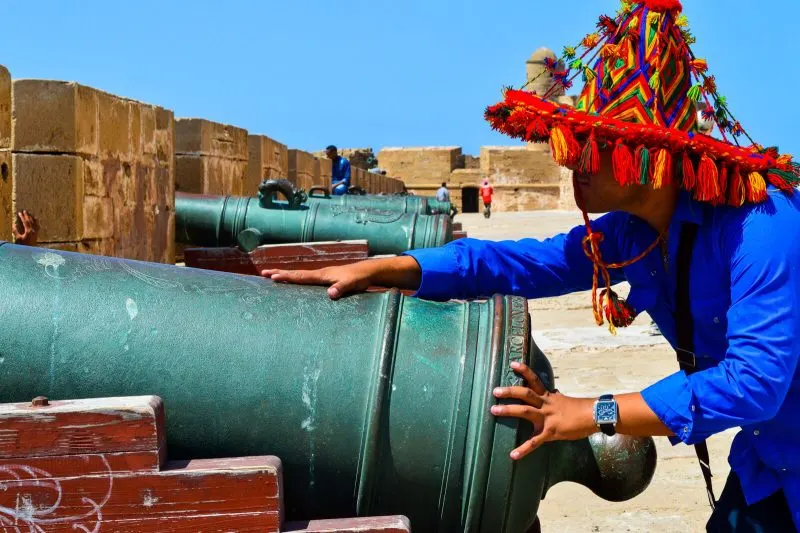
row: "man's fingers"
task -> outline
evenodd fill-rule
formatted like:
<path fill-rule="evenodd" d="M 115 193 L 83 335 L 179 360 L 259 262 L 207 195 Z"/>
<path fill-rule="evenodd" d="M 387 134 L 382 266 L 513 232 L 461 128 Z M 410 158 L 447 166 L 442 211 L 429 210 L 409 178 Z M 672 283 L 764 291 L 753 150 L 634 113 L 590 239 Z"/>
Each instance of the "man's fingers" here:
<path fill-rule="evenodd" d="M 497 398 L 517 399 L 535 407 L 540 408 L 543 403 L 541 396 L 529 387 L 518 386 L 516 387 L 509 387 L 495 388 L 493 392 L 494 396 Z"/>
<path fill-rule="evenodd" d="M 515 449 L 510 453 L 510 457 L 514 460 L 520 460 L 534 451 L 547 441 L 544 434 L 538 434 L 533 437 Z"/>
<path fill-rule="evenodd" d="M 542 395 L 546 393 L 547 391 L 540 379 L 526 364 L 514 362 L 510 365 L 513 370 L 523 378 L 531 389 L 537 394 Z"/>
<path fill-rule="evenodd" d="M 534 426 L 540 428 L 543 424 L 543 415 L 539 409 L 528 405 L 496 405 L 491 407 L 491 413 L 496 416 L 511 417 L 518 418 L 532 422 Z"/>

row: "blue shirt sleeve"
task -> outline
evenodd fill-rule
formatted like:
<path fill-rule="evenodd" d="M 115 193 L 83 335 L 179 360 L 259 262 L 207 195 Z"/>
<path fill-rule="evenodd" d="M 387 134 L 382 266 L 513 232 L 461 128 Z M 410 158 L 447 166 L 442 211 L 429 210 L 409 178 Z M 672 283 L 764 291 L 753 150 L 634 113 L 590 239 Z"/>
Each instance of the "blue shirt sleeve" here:
<path fill-rule="evenodd" d="M 591 288 L 592 276 L 592 263 L 584 254 L 582 242 L 586 234 L 585 226 L 579 226 L 566 233 L 544 240 L 526 239 L 518 241 L 485 241 L 474 239 L 460 239 L 441 247 L 410 251 L 405 254 L 414 257 L 421 267 L 422 281 L 416 296 L 434 300 L 463 299 L 488 297 L 494 294 L 517 295 L 532 298 L 554 296 Z M 618 261 L 617 245 L 624 215 L 620 213 L 611 213 L 600 218 L 592 223 L 594 230 L 606 234 L 600 248 L 606 262 Z M 616 283 L 624 279 L 622 271 L 611 270 L 612 281 Z"/>
<path fill-rule="evenodd" d="M 691 444 L 701 441 L 708 436 L 733 427 L 745 426 L 774 418 L 788 392 L 797 365 L 800 352 L 800 337 L 797 333 L 800 320 L 800 211 L 791 199 L 771 195 L 771 205 L 742 208 L 743 213 L 728 216 L 719 233 L 719 264 L 730 265 L 731 305 L 727 313 L 728 327 L 727 331 L 728 347 L 725 357 L 717 366 L 687 376 L 682 370 L 642 391 L 643 398 L 659 418 L 683 442 Z"/>

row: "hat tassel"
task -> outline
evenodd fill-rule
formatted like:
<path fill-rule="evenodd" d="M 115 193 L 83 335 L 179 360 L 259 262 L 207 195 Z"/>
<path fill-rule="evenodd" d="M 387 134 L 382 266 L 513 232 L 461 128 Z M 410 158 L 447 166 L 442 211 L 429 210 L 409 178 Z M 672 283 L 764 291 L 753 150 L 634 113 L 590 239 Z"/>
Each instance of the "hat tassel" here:
<path fill-rule="evenodd" d="M 580 158 L 578 170 L 581 174 L 588 175 L 595 175 L 599 171 L 600 165 L 600 157 L 598 143 L 593 131 L 584 145 Z"/>
<path fill-rule="evenodd" d="M 612 154 L 612 165 L 615 178 L 622 186 L 628 186 L 636 183 L 635 171 L 632 152 L 628 146 L 621 139 L 617 139 L 614 150 Z"/>

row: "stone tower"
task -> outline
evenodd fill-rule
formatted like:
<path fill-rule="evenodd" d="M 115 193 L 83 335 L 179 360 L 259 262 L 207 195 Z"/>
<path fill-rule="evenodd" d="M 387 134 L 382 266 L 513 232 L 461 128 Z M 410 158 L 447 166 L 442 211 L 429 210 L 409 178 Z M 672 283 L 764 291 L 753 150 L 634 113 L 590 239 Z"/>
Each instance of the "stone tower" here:
<path fill-rule="evenodd" d="M 526 81 L 530 82 L 525 89 L 534 92 L 538 95 L 544 95 L 550 89 L 553 84 L 553 78 L 547 70 L 545 66 L 545 58 L 557 60 L 555 53 L 547 48 L 543 47 L 535 51 L 526 63 L 527 76 Z M 554 101 L 565 94 L 563 87 L 557 87 L 548 98 Z M 563 70 L 564 66 L 560 61 L 558 68 Z M 530 80 L 536 80 L 531 82 Z"/>

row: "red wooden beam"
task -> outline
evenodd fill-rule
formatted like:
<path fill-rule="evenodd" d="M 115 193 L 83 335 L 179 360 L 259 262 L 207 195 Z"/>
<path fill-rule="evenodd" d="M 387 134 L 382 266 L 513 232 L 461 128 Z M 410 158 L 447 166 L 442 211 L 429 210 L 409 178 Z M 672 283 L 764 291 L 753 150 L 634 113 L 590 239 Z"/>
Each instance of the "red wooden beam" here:
<path fill-rule="evenodd" d="M 185 266 L 190 267 L 253 275 L 259 275 L 263 269 L 307 270 L 354 263 L 369 258 L 368 241 L 353 241 L 283 244 L 262 246 L 249 253 L 244 252 L 237 248 L 187 248 L 184 252 Z"/>

